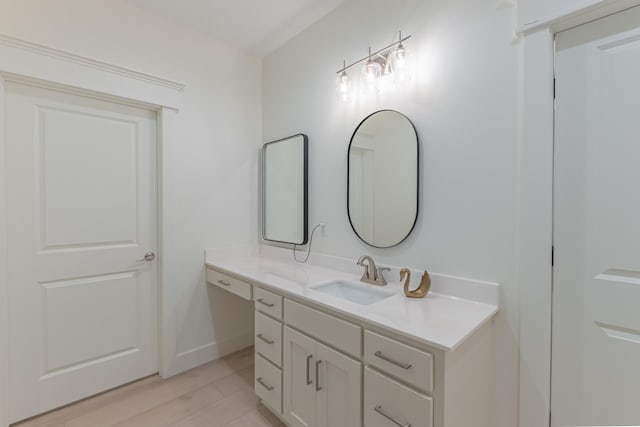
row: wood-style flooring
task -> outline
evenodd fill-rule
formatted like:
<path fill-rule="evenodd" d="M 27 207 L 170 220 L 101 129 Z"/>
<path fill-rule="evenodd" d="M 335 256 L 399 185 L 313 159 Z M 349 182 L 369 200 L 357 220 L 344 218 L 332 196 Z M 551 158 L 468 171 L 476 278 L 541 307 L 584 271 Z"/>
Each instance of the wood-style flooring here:
<path fill-rule="evenodd" d="M 260 403 L 253 390 L 254 366 L 253 348 L 249 348 L 165 380 L 156 375 L 134 382 L 14 425 L 16 427 L 103 427 L 111 426 L 144 427 L 179 426 L 184 427 L 276 427 L 285 426 Z"/>

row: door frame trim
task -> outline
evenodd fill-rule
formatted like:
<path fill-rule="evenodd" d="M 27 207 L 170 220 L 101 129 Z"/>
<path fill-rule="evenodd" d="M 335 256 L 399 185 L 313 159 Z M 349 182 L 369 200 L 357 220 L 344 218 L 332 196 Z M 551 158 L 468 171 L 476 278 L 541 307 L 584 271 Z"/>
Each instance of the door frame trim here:
<path fill-rule="evenodd" d="M 76 87 L 4 71 L 0 69 L 0 427 L 8 426 L 8 371 L 8 333 L 9 329 L 8 314 L 7 241 L 6 234 L 7 228 L 6 207 L 6 163 L 5 116 L 5 88 L 8 81 L 77 95 L 114 103 L 142 108 L 156 113 L 157 132 L 156 141 L 156 179 L 157 190 L 156 199 L 157 243 L 157 336 L 158 366 L 160 375 L 163 376 L 167 369 L 164 356 L 166 341 L 163 337 L 167 320 L 165 315 L 163 293 L 163 251 L 163 165 L 162 148 L 175 125 L 172 117 L 176 116 L 177 109 L 134 99 L 124 98 L 118 95 Z"/>
<path fill-rule="evenodd" d="M 520 348 L 519 409 L 519 427 L 550 426 L 551 382 L 551 356 L 552 280 L 551 251 L 553 239 L 553 182 L 554 100 L 553 91 L 555 51 L 554 39 L 557 33 L 607 16 L 640 5 L 640 0 L 603 0 L 593 5 L 573 10 L 520 30 L 524 45 L 524 58 L 523 97 L 521 105 L 523 125 L 520 155 L 518 250 L 518 274 L 520 326 L 519 333 Z"/>
<path fill-rule="evenodd" d="M 4 109 L 5 103 L 5 83 L 0 74 L 0 426 L 8 426 L 8 314 L 8 289 L 7 266 L 6 211 L 6 181 L 5 166 L 6 162 L 5 153 L 5 113 Z"/>

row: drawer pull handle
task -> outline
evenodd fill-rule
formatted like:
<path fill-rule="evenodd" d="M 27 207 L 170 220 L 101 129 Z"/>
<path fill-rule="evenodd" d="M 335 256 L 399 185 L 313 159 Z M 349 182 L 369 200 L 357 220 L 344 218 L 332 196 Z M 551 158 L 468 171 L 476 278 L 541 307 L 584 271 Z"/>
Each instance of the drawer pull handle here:
<path fill-rule="evenodd" d="M 217 282 L 225 286 L 231 286 L 231 283 L 226 282 L 223 280 L 218 280 Z"/>
<path fill-rule="evenodd" d="M 274 307 L 274 304 L 272 303 L 266 302 L 261 298 L 257 299 L 256 301 L 259 303 L 267 307 Z"/>
<path fill-rule="evenodd" d="M 258 377 L 256 381 L 266 389 L 269 391 L 270 391 L 274 390 L 274 386 L 270 386 L 265 383 L 262 378 L 263 377 Z"/>
<path fill-rule="evenodd" d="M 271 345 L 272 344 L 274 344 L 274 341 L 272 340 L 270 340 L 264 337 L 262 333 L 258 334 L 255 336 L 264 342 Z"/>
<path fill-rule="evenodd" d="M 373 354 L 377 357 L 406 370 L 410 369 L 413 366 L 410 364 L 399 362 L 393 359 L 386 356 L 380 351 L 377 351 Z"/>
<path fill-rule="evenodd" d="M 397 420 L 391 416 L 385 413 L 381 405 L 378 405 L 374 407 L 375 411 L 390 421 L 398 426 L 403 427 L 411 427 L 411 423 L 403 423 Z"/>
<path fill-rule="evenodd" d="M 322 390 L 322 387 L 318 384 L 320 383 L 319 378 L 319 366 L 322 362 L 322 360 L 318 360 L 315 365 L 316 382 L 316 386 L 315 390 L 318 391 Z"/>
<path fill-rule="evenodd" d="M 314 355 L 308 355 L 306 359 L 306 385 L 311 385 L 312 383 L 311 379 L 310 378 L 310 361 L 313 356 Z"/>

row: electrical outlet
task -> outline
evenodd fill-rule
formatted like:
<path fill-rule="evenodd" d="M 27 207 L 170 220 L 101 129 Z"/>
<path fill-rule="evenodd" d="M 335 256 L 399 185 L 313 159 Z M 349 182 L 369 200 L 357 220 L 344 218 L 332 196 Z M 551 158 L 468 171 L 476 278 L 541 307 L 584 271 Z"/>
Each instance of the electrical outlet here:
<path fill-rule="evenodd" d="M 320 221 L 320 228 L 322 238 L 327 236 L 327 222 L 325 221 Z"/>

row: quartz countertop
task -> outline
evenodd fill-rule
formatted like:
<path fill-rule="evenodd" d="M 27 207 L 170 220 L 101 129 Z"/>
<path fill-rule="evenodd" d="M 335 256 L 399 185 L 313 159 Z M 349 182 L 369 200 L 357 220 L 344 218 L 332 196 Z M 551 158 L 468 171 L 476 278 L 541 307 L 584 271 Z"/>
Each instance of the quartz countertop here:
<path fill-rule="evenodd" d="M 334 280 L 342 280 L 359 283 L 360 276 L 335 269 L 258 255 L 216 256 L 207 253 L 205 261 L 208 267 L 250 282 L 263 288 L 326 308 L 419 342 L 447 351 L 453 351 L 467 338 L 493 317 L 498 312 L 498 285 L 490 283 L 442 275 L 432 274 L 432 291 L 424 298 L 405 298 L 401 283 L 390 281 L 383 289 L 394 292 L 393 296 L 369 305 L 362 305 L 313 290 L 311 286 Z M 461 297 L 461 289 L 471 289 L 470 298 Z M 490 297 L 470 299 L 487 290 Z M 453 294 L 446 292 L 449 284 Z M 460 285 L 455 281 L 467 281 Z"/>

